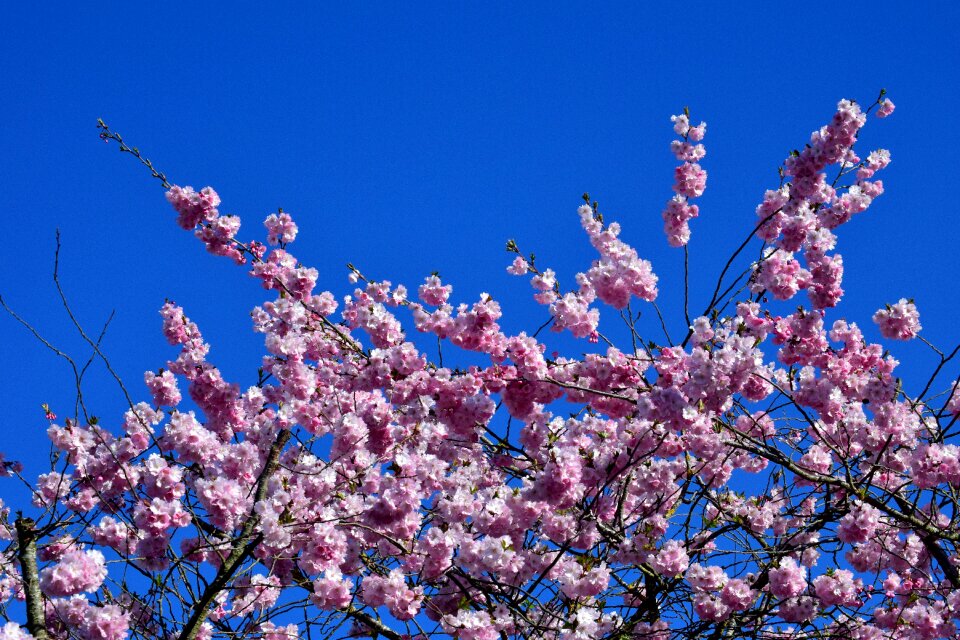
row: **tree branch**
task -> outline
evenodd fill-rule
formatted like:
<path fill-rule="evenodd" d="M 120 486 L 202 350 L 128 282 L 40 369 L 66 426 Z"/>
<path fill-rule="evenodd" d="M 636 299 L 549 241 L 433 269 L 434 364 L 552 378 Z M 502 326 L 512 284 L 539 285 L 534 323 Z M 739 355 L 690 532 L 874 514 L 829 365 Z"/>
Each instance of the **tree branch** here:
<path fill-rule="evenodd" d="M 27 628 L 30 634 L 37 640 L 47 640 L 48 636 L 46 630 L 43 598 L 40 588 L 36 555 L 37 555 L 35 522 L 31 518 L 26 518 L 21 515 L 16 519 L 15 524 L 18 540 L 18 556 L 26 600 L 27 618 Z"/>
<path fill-rule="evenodd" d="M 219 593 L 224 590 L 240 566 L 253 552 L 260 541 L 258 536 L 251 539 L 253 532 L 259 521 L 259 517 L 253 509 L 245 522 L 240 534 L 236 539 L 230 553 L 220 567 L 216 575 L 193 607 L 193 612 L 177 640 L 195 640 L 203 623 L 209 615 L 209 607 Z M 290 430 L 280 430 L 269 452 L 262 471 L 258 478 L 254 500 L 254 505 L 265 498 L 268 481 L 279 465 L 280 453 L 290 437 Z"/>

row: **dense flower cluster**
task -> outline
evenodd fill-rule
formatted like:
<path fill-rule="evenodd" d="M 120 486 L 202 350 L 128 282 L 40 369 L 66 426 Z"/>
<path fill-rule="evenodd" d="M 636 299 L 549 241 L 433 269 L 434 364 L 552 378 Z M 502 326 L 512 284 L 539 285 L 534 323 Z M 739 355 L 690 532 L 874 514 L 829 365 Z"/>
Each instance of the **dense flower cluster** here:
<path fill-rule="evenodd" d="M 69 596 L 84 592 L 93 592 L 102 584 L 106 576 L 105 558 L 99 550 L 91 550 L 87 551 L 75 548 L 64 552 L 58 559 L 56 563 L 43 569 L 40 575 L 40 585 L 45 593 L 57 596 Z"/>
<path fill-rule="evenodd" d="M 697 127 L 691 127 L 687 113 L 670 117 L 674 125 L 674 132 L 682 138 L 671 143 L 671 150 L 682 163 L 675 170 L 673 190 L 677 193 L 668 203 L 662 214 L 664 221 L 664 228 L 669 244 L 675 247 L 684 246 L 689 242 L 690 236 L 689 220 L 699 215 L 698 205 L 688 203 L 692 199 L 701 196 L 705 190 L 707 174 L 698 163 L 707 154 L 704 145 L 700 143 L 706 134 L 706 123 L 702 122 Z"/>
<path fill-rule="evenodd" d="M 193 231 L 210 252 L 229 257 L 274 295 L 250 314 L 266 346 L 254 385 L 245 388 L 224 378 L 199 327 L 172 301 L 161 307 L 162 332 L 174 350 L 171 361 L 144 376 L 151 403 L 133 404 L 114 430 L 94 420 L 68 419 L 47 431 L 61 460 L 34 485 L 34 504 L 48 515 L 37 526 L 37 575 L 18 559 L 32 541 L 10 523 L 1 527 L 0 598 L 38 604 L 49 638 L 82 640 L 337 637 L 381 636 L 393 640 L 450 636 L 461 640 L 737 637 L 925 640 L 956 635 L 960 611 L 960 447 L 956 444 L 960 389 L 934 375 L 917 397 L 894 375 L 898 362 L 853 323 L 827 316 L 843 294 L 837 230 L 884 191 L 874 176 L 891 161 L 883 149 L 861 159 L 853 150 L 867 116 L 858 104 L 842 100 L 832 120 L 784 162 L 782 187 L 767 192 L 758 210 L 756 234 L 769 245 L 752 267 L 721 281 L 728 289 L 677 343 L 624 312 L 632 302 L 653 303 L 660 292 L 652 265 L 624 240 L 621 227 L 587 203 L 576 212 L 598 258 L 564 291 L 555 272 L 516 254 L 507 271 L 530 278 L 536 302 L 549 309 L 551 328 L 603 347 L 570 357 L 551 347 L 548 335 L 503 330 L 501 304 L 488 295 L 457 303 L 453 287 L 432 274 L 413 291 L 351 268 L 352 293 L 341 300 L 317 287 L 320 274 L 289 253 L 299 228 L 282 210 L 265 218 L 266 242 L 238 242 L 239 218 L 221 215 L 215 190 L 173 186 L 167 193 L 181 227 Z M 663 215 L 669 244 L 685 246 L 707 176 L 701 167 L 705 124 L 691 126 L 687 114 L 674 116 L 675 194 Z M 920 329 L 917 307 L 903 299 L 874 315 L 883 338 L 911 339 Z M 629 338 L 621 345 L 598 333 L 602 304 L 628 321 Z M 31 635 L 12 621 L 0 629 L 0 639 L 25 640 Z M 810 304 L 786 310 L 775 302 L 792 299 L 805 290 Z M 892 102 L 878 101 L 878 116 L 893 112 Z M 844 187 L 832 176 L 852 176 Z"/>
<path fill-rule="evenodd" d="M 901 299 L 897 304 L 887 305 L 885 309 L 878 310 L 873 317 L 873 321 L 878 325 L 883 337 L 890 339 L 905 340 L 916 337 L 921 328 L 919 320 L 919 314 L 913 302 L 906 299 Z"/>

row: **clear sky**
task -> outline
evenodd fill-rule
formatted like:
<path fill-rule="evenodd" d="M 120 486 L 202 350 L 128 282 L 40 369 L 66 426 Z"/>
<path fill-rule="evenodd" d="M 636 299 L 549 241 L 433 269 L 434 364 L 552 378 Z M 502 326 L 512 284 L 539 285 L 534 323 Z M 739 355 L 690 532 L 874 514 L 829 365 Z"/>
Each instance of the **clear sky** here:
<path fill-rule="evenodd" d="M 347 3 L 336 9 L 316 3 L 80 3 L 50 2 L 7 5 L 0 35 L 1 211 L 9 247 L 0 254 L 0 294 L 49 339 L 81 360 L 87 356 L 51 285 L 55 228 L 62 230 L 61 279 L 81 322 L 91 331 L 117 310 L 103 347 L 136 399 L 147 399 L 141 376 L 177 355 L 162 339 L 158 310 L 167 297 L 183 305 L 213 345 L 211 360 L 242 385 L 252 384 L 263 348 L 250 329 L 249 310 L 267 296 L 227 260 L 209 257 L 196 240 L 176 227 L 162 191 L 143 169 L 97 139 L 96 118 L 102 117 L 179 184 L 216 187 L 223 199 L 221 210 L 245 219 L 240 238 L 262 237 L 261 219 L 280 206 L 294 214 L 302 230 L 292 252 L 321 271 L 321 287 L 348 294 L 345 263 L 351 260 L 367 274 L 415 286 L 434 270 L 455 286 L 454 301 L 472 302 L 484 290 L 503 302 L 507 330 L 535 329 L 545 318 L 526 282 L 505 274 L 504 240 L 512 238 L 558 272 L 567 287 L 595 256 L 579 228 L 575 210 L 587 190 L 661 276 L 661 301 L 676 332 L 681 332 L 682 253 L 664 242 L 660 213 L 672 190 L 671 115 L 689 105 L 695 121 L 707 120 L 708 184 L 691 242 L 693 308 L 702 307 L 724 259 L 754 224 L 754 210 L 787 154 L 830 118 L 840 97 L 870 103 L 883 87 L 898 106 L 893 118 L 868 121 L 860 149 L 889 148 L 894 160 L 882 177 L 888 193 L 839 232 L 847 295 L 840 311 L 880 338 L 869 317 L 882 303 L 915 297 L 927 339 L 946 347 L 957 340 L 957 181 L 952 154 L 960 145 L 956 113 L 960 100 L 960 10 L 955 2 L 781 3 L 771 2 L 699 3 L 484 3 L 481 9 L 446 3 Z M 70 370 L 3 314 L 0 354 L 7 367 L 0 449 L 27 462 L 30 476 L 45 470 L 44 401 L 62 416 L 73 413 Z M 109 427 L 117 426 L 125 401 L 100 367 L 92 369 L 85 390 L 90 408 Z M 933 362 L 920 344 L 893 345 L 907 375 L 918 375 Z M 6 484 L 0 495 L 17 504 Z"/>

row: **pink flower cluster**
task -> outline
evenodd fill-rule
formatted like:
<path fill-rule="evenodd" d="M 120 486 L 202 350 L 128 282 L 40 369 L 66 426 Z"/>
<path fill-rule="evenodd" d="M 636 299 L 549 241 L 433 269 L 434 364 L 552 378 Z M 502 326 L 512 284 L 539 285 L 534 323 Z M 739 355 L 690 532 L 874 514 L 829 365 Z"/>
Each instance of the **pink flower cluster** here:
<path fill-rule="evenodd" d="M 664 228 L 669 244 L 674 247 L 684 246 L 689 242 L 690 236 L 689 220 L 699 215 L 698 206 L 688 201 L 702 195 L 706 187 L 707 174 L 698 163 L 706 154 L 704 144 L 690 144 L 694 142 L 699 143 L 705 135 L 706 124 L 702 122 L 697 127 L 690 127 L 688 114 L 671 116 L 675 133 L 682 136 L 682 140 L 674 140 L 671 144 L 671 150 L 682 163 L 675 169 L 673 190 L 677 193 L 668 203 L 662 214 L 664 222 Z"/>
<path fill-rule="evenodd" d="M 47 595 L 60 597 L 95 591 L 105 580 L 107 573 L 104 555 L 97 549 L 87 550 L 78 548 L 65 551 L 54 565 L 44 568 L 40 573 L 40 587 Z"/>
<path fill-rule="evenodd" d="M 177 224 L 186 230 L 193 230 L 198 224 L 215 220 L 219 215 L 217 208 L 221 203 L 219 195 L 210 187 L 206 187 L 197 193 L 191 186 L 181 187 L 175 185 L 168 190 L 166 195 L 167 199 L 178 214 Z"/>
<path fill-rule="evenodd" d="M 731 269 L 705 315 L 681 320 L 687 336 L 667 336 L 674 318 L 624 312 L 634 298 L 653 303 L 659 294 L 653 268 L 592 205 L 579 208 L 580 221 L 599 258 L 576 277 L 576 290 L 561 290 L 556 273 L 516 254 L 508 272 L 530 276 L 536 302 L 549 308 L 554 330 L 605 343 L 603 349 L 569 349 L 569 339 L 517 329 L 499 301 L 486 293 L 466 304 L 435 274 L 415 290 L 351 270 L 351 296 L 315 291 L 319 275 L 286 249 L 298 232 L 291 216 L 281 211 L 266 218 L 265 242 L 238 242 L 239 220 L 219 214 L 216 192 L 175 187 L 168 193 L 181 225 L 194 230 L 211 251 L 251 261 L 249 275 L 275 295 L 250 314 L 265 349 L 245 390 L 214 365 L 200 329 L 172 301 L 162 306 L 162 332 L 176 352 L 164 369 L 143 376 L 153 404 L 133 404 L 116 425 L 70 418 L 47 429 L 60 463 L 36 482 L 34 501 L 56 520 L 38 547 L 48 632 L 53 640 L 120 640 L 128 636 L 153 638 L 185 629 L 201 640 L 224 634 L 286 640 L 311 631 L 285 619 L 292 607 L 310 606 L 305 624 L 346 634 L 425 639 L 424 632 L 478 640 L 534 636 L 556 640 L 766 633 L 796 635 L 786 624 L 833 638 L 915 640 L 955 635 L 960 608 L 956 571 L 960 450 L 953 421 L 960 410 L 960 391 L 933 375 L 930 396 L 912 394 L 895 373 L 899 363 L 851 323 L 827 318 L 842 294 L 843 259 L 835 252 L 837 228 L 883 192 L 874 175 L 889 164 L 889 152 L 875 151 L 862 160 L 852 150 L 866 117 L 856 104 L 844 100 L 831 122 L 785 162 L 785 184 L 763 197 L 758 233 L 769 245 L 752 269 Z M 704 126 L 675 116 L 676 195 L 664 216 L 671 245 L 683 246 L 703 188 Z M 921 328 L 914 304 L 902 301 L 876 313 L 884 337 L 914 337 Z M 9 554 L 0 560 L 0 604 L 26 596 L 17 564 Z M 627 327 L 599 335 L 597 300 L 621 312 Z M 765 299 L 788 300 L 806 290 L 810 304 L 785 313 Z M 26 633 L 8 623 L 0 635 L 20 640 Z M 826 176 L 833 164 L 852 184 Z M 0 538 L 14 541 L 17 531 L 5 524 Z"/>
<path fill-rule="evenodd" d="M 884 118 L 888 116 L 894 112 L 895 106 L 893 102 L 889 99 L 884 99 L 880 104 L 880 106 L 877 112 L 877 116 L 880 118 Z"/>
<path fill-rule="evenodd" d="M 270 214 L 264 221 L 264 225 L 268 232 L 268 242 L 272 245 L 285 245 L 294 241 L 298 232 L 298 227 L 289 214 L 281 211 L 276 214 Z"/>
<path fill-rule="evenodd" d="M 835 307 L 844 293 L 842 287 L 843 265 L 840 255 L 827 255 L 835 247 L 836 239 L 833 230 L 851 219 L 853 215 L 865 211 L 883 191 L 882 181 L 870 181 L 876 172 L 887 166 L 890 160 L 889 152 L 882 150 L 872 152 L 864 162 L 852 151 L 860 130 L 866 122 L 866 116 L 856 103 L 843 99 L 829 124 L 813 134 L 808 145 L 785 160 L 783 172 L 792 180 L 779 189 L 768 191 L 756 211 L 759 222 L 758 236 L 773 244 L 788 257 L 774 261 L 769 267 L 763 262 L 756 264 L 755 285 L 763 288 L 765 281 L 773 281 L 770 290 L 777 299 L 790 299 L 800 290 L 806 290 L 815 309 Z M 831 165 L 839 165 L 840 173 L 853 166 L 858 167 L 856 182 L 844 190 L 834 189 L 825 170 Z M 791 254 L 801 251 L 807 267 L 803 269 Z M 779 273 L 788 265 L 787 275 Z"/>
<path fill-rule="evenodd" d="M 888 305 L 883 309 L 878 310 L 873 316 L 873 320 L 878 326 L 882 336 L 888 339 L 907 340 L 916 337 L 920 330 L 919 313 L 913 301 L 902 298 L 896 304 Z"/>
<path fill-rule="evenodd" d="M 858 596 L 863 584 L 859 578 L 855 579 L 852 572 L 843 568 L 824 575 L 818 576 L 812 583 L 813 589 L 823 606 L 851 606 L 858 603 Z"/>
<path fill-rule="evenodd" d="M 375 607 L 386 605 L 393 616 L 400 620 L 409 620 L 415 617 L 421 608 L 422 588 L 409 588 L 402 573 L 395 569 L 386 577 L 374 575 L 366 577 L 362 584 L 361 596 L 366 604 Z"/>
<path fill-rule="evenodd" d="M 634 296 L 646 301 L 654 301 L 658 295 L 657 284 L 658 278 L 653 272 L 651 263 L 638 257 L 637 251 L 619 239 L 620 227 L 617 223 L 611 223 L 604 229 L 603 223 L 597 219 L 593 210 L 589 205 L 582 205 L 578 211 L 581 223 L 592 244 L 600 254 L 600 260 L 594 262 L 591 268 L 578 279 L 580 286 L 580 296 L 588 301 L 592 301 L 594 295 L 607 304 L 617 309 L 624 309 Z"/>
<path fill-rule="evenodd" d="M 783 599 L 795 598 L 803 593 L 807 588 L 806 570 L 802 567 L 792 557 L 786 557 L 780 561 L 778 566 L 769 570 L 769 578 L 770 592 L 778 598 Z"/>

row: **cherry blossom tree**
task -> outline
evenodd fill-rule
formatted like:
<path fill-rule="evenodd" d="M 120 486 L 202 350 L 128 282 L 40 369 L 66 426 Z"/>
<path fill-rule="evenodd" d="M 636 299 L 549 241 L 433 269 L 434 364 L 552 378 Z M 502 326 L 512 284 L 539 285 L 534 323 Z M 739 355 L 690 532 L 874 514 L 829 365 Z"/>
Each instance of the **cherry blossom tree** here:
<path fill-rule="evenodd" d="M 903 385 L 885 345 L 868 343 L 856 323 L 829 316 L 843 295 L 838 230 L 884 192 L 876 175 L 891 161 L 889 152 L 853 150 L 869 113 L 886 118 L 895 108 L 883 93 L 868 109 L 844 99 L 829 122 L 787 158 L 744 230 L 747 237 L 721 270 L 700 316 L 681 315 L 689 329 L 680 341 L 641 333 L 638 308 L 660 315 L 657 274 L 587 195 L 576 213 L 598 258 L 568 285 L 509 240 L 509 273 L 528 279 L 549 323 L 514 336 L 500 329 L 501 304 L 489 296 L 455 304 L 452 286 L 432 274 L 412 292 L 349 266 L 355 291 L 341 299 L 317 287 L 319 275 L 289 251 L 299 228 L 283 210 L 267 216 L 265 241 L 240 241 L 240 218 L 222 214 L 217 191 L 176 185 L 101 121 L 101 137 L 142 162 L 165 189 L 179 226 L 256 279 L 271 298 L 252 311 L 253 328 L 265 338 L 256 384 L 244 389 L 224 378 L 189 311 L 167 301 L 159 311 L 172 359 L 145 374 L 146 389 L 120 419 L 102 424 L 85 413 L 61 420 L 47 408 L 54 464 L 36 480 L 5 458 L 0 470 L 30 483 L 34 512 L 3 515 L 0 578 L 2 640 L 26 639 L 388 638 L 530 639 L 807 638 L 956 638 L 960 607 L 960 427 L 960 393 L 948 369 L 959 350 L 943 351 L 929 343 L 934 363 L 927 379 Z M 705 123 L 694 125 L 687 111 L 673 117 L 674 193 L 663 209 L 665 240 L 685 253 L 705 186 Z M 923 339 L 916 305 L 903 298 L 873 316 L 885 340 Z M 584 356 L 547 352 L 547 330 L 569 333 Z M 627 341 L 617 345 L 601 331 L 600 317 L 626 325 Z M 797 305 L 792 313 L 777 312 L 788 299 Z M 82 333 L 100 358 L 99 341 Z"/>

